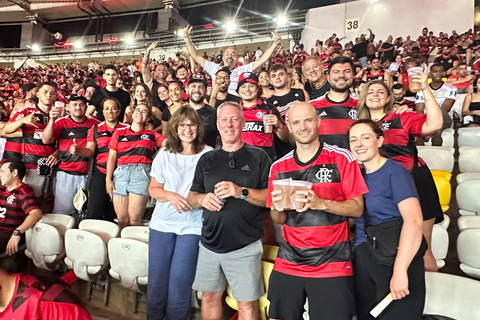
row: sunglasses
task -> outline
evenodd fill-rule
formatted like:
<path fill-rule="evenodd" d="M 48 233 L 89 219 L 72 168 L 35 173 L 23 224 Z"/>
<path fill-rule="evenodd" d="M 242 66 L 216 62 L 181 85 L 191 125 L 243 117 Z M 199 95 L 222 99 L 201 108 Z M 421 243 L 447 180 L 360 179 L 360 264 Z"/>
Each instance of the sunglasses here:
<path fill-rule="evenodd" d="M 229 152 L 228 156 L 229 160 L 229 168 L 231 169 L 235 169 L 236 167 L 236 163 L 234 158 L 234 154 L 233 152 Z"/>

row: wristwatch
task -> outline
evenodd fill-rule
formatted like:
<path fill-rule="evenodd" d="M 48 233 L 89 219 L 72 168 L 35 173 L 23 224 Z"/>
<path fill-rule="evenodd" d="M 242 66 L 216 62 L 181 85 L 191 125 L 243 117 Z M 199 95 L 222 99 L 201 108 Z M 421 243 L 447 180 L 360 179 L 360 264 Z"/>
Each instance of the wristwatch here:
<path fill-rule="evenodd" d="M 16 229 L 15 231 L 14 229 L 13 235 L 16 236 L 21 236 L 22 234 L 22 232 L 20 230 Z"/>
<path fill-rule="evenodd" d="M 241 199 L 243 200 L 247 198 L 245 197 L 247 197 L 249 193 L 247 188 L 246 187 L 242 187 L 242 194 L 240 198 Z"/>

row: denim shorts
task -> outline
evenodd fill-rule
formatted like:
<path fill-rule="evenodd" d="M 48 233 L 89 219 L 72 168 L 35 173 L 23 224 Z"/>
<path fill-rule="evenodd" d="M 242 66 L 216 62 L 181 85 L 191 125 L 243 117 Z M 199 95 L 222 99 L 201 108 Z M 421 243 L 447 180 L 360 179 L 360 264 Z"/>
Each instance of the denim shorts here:
<path fill-rule="evenodd" d="M 151 166 L 144 164 L 129 164 L 127 165 L 122 165 L 118 166 L 114 172 L 113 178 L 115 186 L 114 194 L 122 196 L 128 196 L 128 193 L 131 193 L 143 196 L 150 197 L 148 192 L 148 188 L 150 183 L 150 174 Z"/>

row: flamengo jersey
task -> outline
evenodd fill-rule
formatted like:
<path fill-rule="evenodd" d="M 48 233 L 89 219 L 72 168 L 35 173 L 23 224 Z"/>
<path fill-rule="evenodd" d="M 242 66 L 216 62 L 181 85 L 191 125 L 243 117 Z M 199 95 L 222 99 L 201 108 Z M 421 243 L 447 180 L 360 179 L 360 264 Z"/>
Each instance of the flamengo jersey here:
<path fill-rule="evenodd" d="M 88 163 L 89 159 L 83 157 L 78 154 L 71 154 L 69 150 L 73 143 L 73 139 L 75 139 L 77 145 L 81 147 L 86 147 L 88 130 L 94 125 L 98 124 L 100 122 L 93 118 L 88 118 L 82 123 L 77 123 L 69 116 L 57 119 L 54 124 L 53 131 L 55 139 L 59 141 L 59 158 L 60 162 L 58 169 L 67 173 L 75 175 L 85 175 L 88 171 Z"/>
<path fill-rule="evenodd" d="M 274 95 L 267 99 L 268 104 L 274 106 L 280 114 L 284 121 L 287 113 L 296 103 L 305 101 L 305 96 L 303 90 L 297 89 L 292 88 L 288 93 L 282 96 L 278 96 Z"/>
<path fill-rule="evenodd" d="M 81 302 L 78 297 L 71 292 L 67 284 L 59 279 L 52 277 L 38 277 L 38 279 L 30 275 L 22 274 L 16 274 L 15 285 L 15 291 L 11 302 L 2 313 L 0 311 L 0 319 L 45 320 L 61 319 L 76 320 L 91 320 L 91 317 L 85 309 L 80 306 Z"/>
<path fill-rule="evenodd" d="M 285 225 L 283 226 L 284 240 L 280 245 L 279 253 L 275 261 L 274 270 L 283 273 L 295 276 L 313 278 L 326 278 L 352 275 L 351 250 L 348 227 L 347 218 L 321 210 L 309 210 L 300 213 L 294 210 L 288 210 Z M 290 178 L 294 180 L 308 181 L 313 183 L 312 190 L 321 198 L 338 201 L 345 201 L 362 195 L 368 192 L 358 165 L 353 155 L 347 150 L 321 142 L 320 148 L 312 159 L 306 163 L 301 163 L 294 150 L 273 164 L 270 171 L 266 207 L 271 207 L 271 193 L 273 189 L 272 181 Z"/>
<path fill-rule="evenodd" d="M 454 86 L 448 83 L 443 83 L 441 87 L 437 89 L 433 89 L 430 83 L 430 88 L 439 106 L 442 106 L 446 99 L 451 99 L 456 100 L 457 92 L 457 88 Z M 425 101 L 424 96 L 422 91 L 420 91 L 416 93 L 415 99 L 415 103 L 425 103 Z M 449 114 L 452 118 L 453 116 L 453 110 L 450 110 Z"/>
<path fill-rule="evenodd" d="M 3 162 L 15 160 L 19 160 L 22 161 L 23 145 L 23 138 L 21 137 L 9 137 L 11 138 L 6 138 L 5 148 L 3 156 Z"/>
<path fill-rule="evenodd" d="M 381 80 L 385 80 L 385 74 L 383 70 L 381 70 L 376 74 L 374 74 L 370 71 L 372 70 L 368 70 L 366 74 L 366 81 Z"/>
<path fill-rule="evenodd" d="M 0 186 L 0 232 L 8 233 L 12 233 L 16 228 L 22 224 L 27 216 L 32 210 L 40 208 L 35 197 L 33 190 L 30 186 L 22 183 L 20 186 L 10 191 L 4 186 Z"/>
<path fill-rule="evenodd" d="M 257 105 L 249 108 L 243 107 L 243 103 L 240 103 L 243 109 L 243 113 L 245 120 L 245 125 L 242 131 L 242 141 L 252 146 L 263 147 L 261 148 L 267 147 L 271 148 L 273 140 L 273 133 L 264 133 L 264 128 L 263 119 L 266 115 L 270 113 L 276 115 L 281 122 L 281 118 L 280 115 L 277 110 L 278 109 L 263 103 L 260 99 L 257 101 Z"/>
<path fill-rule="evenodd" d="M 97 154 L 96 155 L 96 165 L 99 171 L 106 174 L 106 166 L 108 158 L 108 153 L 109 151 L 108 146 L 111 138 L 113 134 L 116 129 L 126 128 L 130 126 L 119 122 L 115 128 L 110 128 L 105 122 L 101 122 L 98 126 L 96 135 L 95 132 L 95 126 L 91 127 L 89 131 L 87 137 L 87 142 L 95 142 Z"/>
<path fill-rule="evenodd" d="M 414 166 L 414 159 L 417 154 L 417 151 L 414 140 L 414 136 L 422 136 L 422 127 L 426 120 L 426 116 L 412 112 L 407 112 L 402 114 L 398 114 L 391 112 L 378 122 L 384 133 L 384 143 L 380 150 L 381 154 L 384 156 L 402 164 L 408 170 L 412 170 Z M 425 164 L 421 158 L 418 158 L 418 166 Z"/>
<path fill-rule="evenodd" d="M 138 164 L 151 164 L 153 160 L 153 156 L 155 151 L 155 147 L 160 148 L 165 139 L 164 136 L 152 130 L 146 130 L 144 129 L 136 132 L 132 131 L 130 127 L 118 129 L 114 132 L 108 146 L 109 149 L 117 151 L 117 165 Z"/>
<path fill-rule="evenodd" d="M 49 120 L 49 115 L 36 106 L 32 105 L 33 106 L 27 106 L 19 110 L 12 118 L 17 121 L 30 114 L 34 113 L 36 120 L 36 127 L 29 125 L 22 125 L 23 137 L 23 160 L 28 170 L 29 169 L 36 169 L 38 161 L 40 158 L 49 156 L 56 151 L 54 144 L 45 144 L 42 142 L 43 132 Z"/>
<path fill-rule="evenodd" d="M 348 96 L 346 100 L 339 102 L 335 102 L 329 99 L 327 94 L 324 96 L 310 101 L 309 103 L 314 106 L 318 114 L 321 118 L 321 122 L 319 128 L 319 135 L 322 141 L 331 145 L 335 145 L 349 150 L 348 131 L 351 124 L 357 120 L 357 112 L 356 108 L 358 99 Z"/>

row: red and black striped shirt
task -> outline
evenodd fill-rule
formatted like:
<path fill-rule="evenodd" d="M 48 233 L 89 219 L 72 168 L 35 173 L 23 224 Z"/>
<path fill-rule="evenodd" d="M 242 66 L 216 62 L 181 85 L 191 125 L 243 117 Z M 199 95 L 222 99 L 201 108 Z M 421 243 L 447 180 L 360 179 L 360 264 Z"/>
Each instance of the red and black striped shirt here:
<path fill-rule="evenodd" d="M 398 114 L 391 112 L 378 122 L 384 133 L 384 143 L 380 150 L 382 155 L 402 164 L 409 170 L 413 169 L 414 165 L 414 159 L 417 154 L 417 150 L 415 144 L 414 137 L 418 136 L 422 136 L 422 127 L 426 120 L 426 115 L 413 112 L 409 112 Z M 426 163 L 420 158 L 418 158 L 418 167 Z"/>
<path fill-rule="evenodd" d="M 79 147 L 86 147 L 88 130 L 94 125 L 98 124 L 100 122 L 93 118 L 86 118 L 85 122 L 79 123 L 76 122 L 69 116 L 56 120 L 53 127 L 53 132 L 55 139 L 59 141 L 59 157 L 60 163 L 58 167 L 59 170 L 75 175 L 85 175 L 88 171 L 88 165 L 89 159 L 83 157 L 78 154 L 71 154 L 69 150 L 73 142 L 73 138 Z"/>
<path fill-rule="evenodd" d="M 50 156 L 55 150 L 54 144 L 45 144 L 42 142 L 43 132 L 49 120 L 49 115 L 34 105 L 32 106 L 27 106 L 21 109 L 12 117 L 14 121 L 18 121 L 29 114 L 34 113 L 37 121 L 36 125 L 37 127 L 30 125 L 22 125 L 23 137 L 23 160 L 26 165 L 27 169 L 36 169 L 39 158 Z"/>
<path fill-rule="evenodd" d="M 144 129 L 136 132 L 132 131 L 130 127 L 118 129 L 114 132 L 108 146 L 109 149 L 117 151 L 117 165 L 140 164 L 151 164 L 153 160 L 153 156 L 155 152 L 155 148 L 160 148 L 165 139 L 165 137 L 155 131 Z"/>
<path fill-rule="evenodd" d="M 115 129 L 126 128 L 130 125 L 120 123 L 114 128 L 110 128 L 104 121 L 98 125 L 97 131 L 95 134 L 95 125 L 88 131 L 87 142 L 96 142 L 96 163 L 97 169 L 103 173 L 106 173 L 106 168 L 108 157 L 109 150 L 108 146 Z"/>
<path fill-rule="evenodd" d="M 4 154 L 3 155 L 3 163 L 9 161 L 18 160 L 22 161 L 23 145 L 23 138 L 21 137 L 8 137 L 10 138 L 6 138 Z"/>
<path fill-rule="evenodd" d="M 304 212 L 298 212 L 294 210 L 287 210 L 287 219 L 283 227 L 284 235 L 284 240 L 280 245 L 280 249 L 275 262 L 274 270 L 283 273 L 295 276 L 311 278 L 324 278 L 344 276 L 349 276 L 353 274 L 351 259 L 351 247 L 348 228 L 347 218 L 322 210 L 308 210 Z M 319 150 L 309 162 L 303 163 L 299 160 L 294 150 L 273 164 L 270 171 L 266 207 L 271 207 L 271 193 L 273 189 L 272 181 L 290 178 L 294 180 L 308 181 L 313 183 L 312 189 L 320 198 L 337 201 L 344 201 L 358 197 L 368 192 L 356 160 L 350 151 L 321 142 Z"/>
<path fill-rule="evenodd" d="M 366 74 L 366 81 L 380 80 L 384 80 L 385 82 L 385 74 L 383 70 L 380 70 L 378 73 L 374 74 L 370 71 L 372 70 L 368 70 Z"/>
<path fill-rule="evenodd" d="M 30 212 L 35 209 L 40 209 L 32 188 L 28 185 L 22 183 L 20 186 L 10 191 L 4 186 L 0 186 L 0 232 L 11 233 L 22 224 Z"/>
<path fill-rule="evenodd" d="M 319 126 L 319 135 L 322 141 L 331 145 L 335 145 L 349 150 L 348 131 L 351 124 L 357 120 L 357 112 L 356 107 L 358 99 L 348 96 L 346 100 L 339 102 L 335 102 L 329 99 L 327 94 L 311 101 L 309 103 L 314 106 L 318 114 L 321 118 L 321 122 Z"/>

